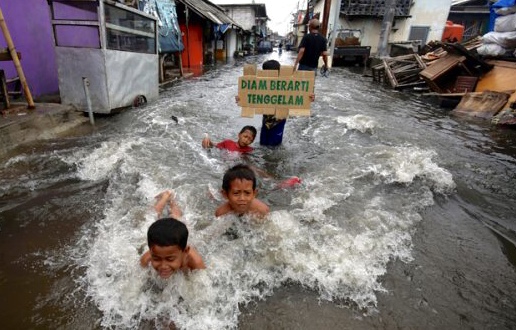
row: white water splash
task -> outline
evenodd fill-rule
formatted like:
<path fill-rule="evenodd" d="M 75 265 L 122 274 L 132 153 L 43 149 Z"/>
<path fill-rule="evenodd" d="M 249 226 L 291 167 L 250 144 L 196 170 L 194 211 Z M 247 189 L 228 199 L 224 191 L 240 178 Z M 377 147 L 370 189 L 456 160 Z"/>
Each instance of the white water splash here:
<path fill-rule="evenodd" d="M 374 130 L 377 125 L 376 121 L 372 118 L 362 115 L 354 115 L 352 116 L 346 116 L 348 117 L 338 116 L 336 119 L 337 123 L 341 124 L 345 124 L 348 129 L 356 130 L 365 133 L 369 132 L 370 133 L 374 133 Z"/>

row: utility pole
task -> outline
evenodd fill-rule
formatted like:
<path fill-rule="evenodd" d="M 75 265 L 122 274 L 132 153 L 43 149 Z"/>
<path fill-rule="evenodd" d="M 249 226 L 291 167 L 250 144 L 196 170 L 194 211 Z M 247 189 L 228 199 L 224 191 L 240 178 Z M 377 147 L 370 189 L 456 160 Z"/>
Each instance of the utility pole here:
<path fill-rule="evenodd" d="M 328 27 L 328 23 L 330 11 L 331 3 L 332 0 L 324 0 L 324 4 L 322 22 L 321 35 L 325 37 L 327 37 Z"/>
<path fill-rule="evenodd" d="M 337 34 L 337 27 L 339 22 L 340 16 L 341 6 L 342 0 L 337 0 L 336 9 L 335 7 L 334 13 L 333 24 L 331 36 L 330 47 L 328 58 L 328 61 L 329 67 L 332 67 L 333 55 L 335 46 L 335 42 Z"/>
<path fill-rule="evenodd" d="M 388 41 L 392 26 L 395 14 L 396 0 L 385 0 L 385 9 L 380 36 L 379 42 L 377 50 L 377 56 L 375 57 L 381 58 L 388 57 Z"/>

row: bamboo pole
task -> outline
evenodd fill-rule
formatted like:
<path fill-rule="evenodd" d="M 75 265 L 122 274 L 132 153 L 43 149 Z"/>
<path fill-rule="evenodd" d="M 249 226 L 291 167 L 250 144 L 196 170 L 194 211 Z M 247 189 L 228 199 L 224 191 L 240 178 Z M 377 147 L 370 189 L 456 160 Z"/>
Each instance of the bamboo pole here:
<path fill-rule="evenodd" d="M 15 66 L 17 72 L 24 91 L 24 94 L 28 103 L 28 109 L 34 109 L 35 107 L 34 102 L 30 91 L 19 59 L 11 37 L 4 18 L 2 11 L 0 7 L 0 27 L 2 31 L 10 53 L 13 62 Z"/>

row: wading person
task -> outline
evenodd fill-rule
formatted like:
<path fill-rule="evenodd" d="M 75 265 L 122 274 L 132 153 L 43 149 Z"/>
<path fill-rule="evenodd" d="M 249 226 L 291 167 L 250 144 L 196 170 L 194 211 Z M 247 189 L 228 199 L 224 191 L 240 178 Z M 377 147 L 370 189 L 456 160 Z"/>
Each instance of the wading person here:
<path fill-rule="evenodd" d="M 303 71 L 317 71 L 319 57 L 322 56 L 325 68 L 328 68 L 327 59 L 327 39 L 319 34 L 320 22 L 316 19 L 309 20 L 309 33 L 303 37 L 299 46 L 298 56 L 295 61 L 294 70 Z"/>

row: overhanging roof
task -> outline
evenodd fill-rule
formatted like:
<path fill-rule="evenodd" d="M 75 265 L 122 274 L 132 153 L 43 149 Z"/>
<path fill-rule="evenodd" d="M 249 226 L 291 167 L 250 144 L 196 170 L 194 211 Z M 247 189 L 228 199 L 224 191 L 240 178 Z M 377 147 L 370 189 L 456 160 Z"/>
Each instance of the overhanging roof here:
<path fill-rule="evenodd" d="M 260 18 L 270 20 L 268 16 L 267 17 L 266 6 L 264 3 L 249 3 L 247 4 L 220 4 L 219 6 L 224 8 L 239 7 L 243 7 L 254 8 L 256 18 Z M 282 0 L 278 0 L 276 1 L 280 1 Z"/>
<path fill-rule="evenodd" d="M 204 0 L 177 0 L 192 10 L 200 16 L 205 18 L 216 24 L 222 25 L 223 24 L 230 24 L 238 28 L 243 30 L 243 28 L 239 25 L 227 15 L 225 13 L 222 8 L 208 1 Z"/>

